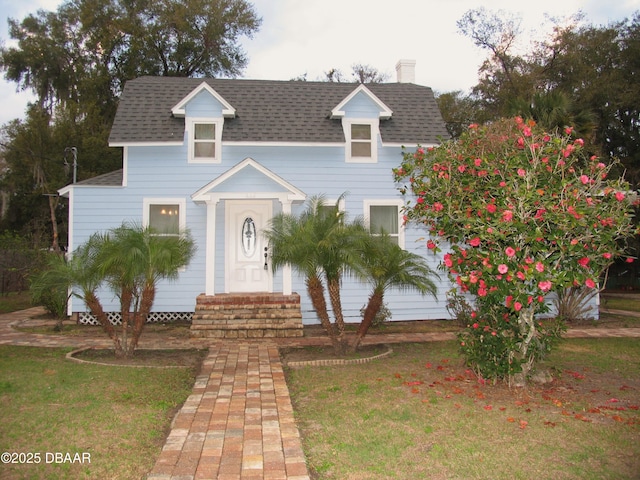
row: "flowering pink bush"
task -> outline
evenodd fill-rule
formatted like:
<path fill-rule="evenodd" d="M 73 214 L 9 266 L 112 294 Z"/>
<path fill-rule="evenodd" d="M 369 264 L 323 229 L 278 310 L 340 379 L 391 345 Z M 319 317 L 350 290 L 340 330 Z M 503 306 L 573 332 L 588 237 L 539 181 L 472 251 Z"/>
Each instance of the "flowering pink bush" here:
<path fill-rule="evenodd" d="M 405 220 L 424 225 L 430 231 L 429 250 L 436 252 L 446 247 L 443 264 L 460 291 L 476 295 L 480 328 L 471 328 L 461 340 L 463 351 L 481 375 L 509 376 L 522 370 L 526 374 L 540 356 L 550 348 L 550 339 L 534 315 L 546 311 L 545 295 L 573 286 L 597 289 L 601 273 L 624 251 L 624 239 L 632 234 L 630 200 L 627 183 L 621 179 L 610 179 L 608 175 L 615 162 L 607 166 L 595 157 L 586 158 L 582 139 L 573 138 L 571 129 L 556 133 L 546 132 L 533 123 L 516 118 L 496 122 L 487 126 L 472 125 L 459 139 L 428 150 L 419 147 L 414 153 L 406 152 L 401 166 L 393 171 L 403 194 L 412 194 L 405 212 Z M 473 348 L 481 350 L 491 336 L 494 343 L 501 339 L 501 346 L 492 346 L 493 356 L 508 364 L 499 369 L 481 368 L 478 363 L 491 364 L 478 353 L 468 351 L 470 338 L 480 339 Z M 554 328 L 552 336 L 558 336 L 558 330 Z M 494 355 L 502 347 L 504 352 Z"/>

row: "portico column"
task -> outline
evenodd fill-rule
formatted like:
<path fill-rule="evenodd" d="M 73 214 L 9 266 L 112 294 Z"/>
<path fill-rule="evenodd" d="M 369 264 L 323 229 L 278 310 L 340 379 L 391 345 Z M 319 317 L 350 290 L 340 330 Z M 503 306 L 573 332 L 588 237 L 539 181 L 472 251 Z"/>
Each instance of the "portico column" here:
<path fill-rule="evenodd" d="M 205 257 L 205 295 L 215 295 L 215 255 L 216 251 L 215 246 L 216 228 L 216 210 L 219 198 L 212 198 L 206 202 L 207 207 L 206 218 L 206 234 Z"/>
<path fill-rule="evenodd" d="M 292 269 L 290 265 L 286 264 L 283 268 L 283 295 L 291 295 L 292 291 Z M 291 214 L 291 208 L 292 204 L 291 200 L 281 200 L 283 214 Z"/>

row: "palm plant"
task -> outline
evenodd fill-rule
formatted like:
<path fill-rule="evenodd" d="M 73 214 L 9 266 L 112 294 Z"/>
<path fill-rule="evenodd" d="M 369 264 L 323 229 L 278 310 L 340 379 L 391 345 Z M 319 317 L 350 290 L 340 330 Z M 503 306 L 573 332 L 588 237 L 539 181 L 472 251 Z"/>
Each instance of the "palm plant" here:
<path fill-rule="evenodd" d="M 133 224 L 124 224 L 103 236 L 99 258 L 99 272 L 120 299 L 123 326 L 121 339 L 125 355 L 132 355 L 137 346 L 155 298 L 157 282 L 162 279 L 174 279 L 178 277 L 180 268 L 188 264 L 195 252 L 195 246 L 189 235 L 185 233 L 178 235 L 158 235 L 151 228 Z M 127 341 L 127 332 L 129 323 L 132 323 L 131 341 Z"/>
<path fill-rule="evenodd" d="M 345 352 L 344 322 L 340 298 L 340 289 L 341 279 L 345 268 L 348 264 L 348 228 L 344 222 L 344 212 L 339 211 L 339 201 L 333 206 L 325 205 L 323 196 L 316 196 L 310 200 L 305 211 L 299 216 L 281 213 L 273 217 L 269 228 L 263 233 L 270 243 L 272 268 L 276 270 L 288 264 L 305 278 L 305 282 L 310 299 L 323 327 L 330 339 L 337 355 Z M 323 274 L 326 279 L 333 312 L 336 319 L 335 325 L 331 323 L 325 298 L 325 288 L 322 280 Z"/>
<path fill-rule="evenodd" d="M 187 233 L 176 235 L 156 235 L 152 229 L 130 224 L 124 224 L 106 233 L 96 233 L 75 251 L 68 262 L 61 258 L 53 262 L 47 274 L 42 276 L 48 283 L 66 289 L 74 289 L 73 294 L 84 301 L 92 314 L 98 321 L 113 343 L 116 356 L 128 356 L 133 355 L 154 301 L 157 282 L 161 279 L 176 279 L 180 268 L 187 265 L 195 252 L 194 243 Z M 121 304 L 122 325 L 119 334 L 105 312 L 97 293 L 101 285 L 106 282 L 116 292 Z M 128 336 L 130 323 L 132 325 L 130 342 Z"/>
<path fill-rule="evenodd" d="M 114 349 L 117 356 L 124 355 L 123 346 L 114 326 L 109 320 L 97 294 L 97 290 L 103 282 L 103 278 L 99 268 L 99 258 L 104 237 L 98 234 L 93 234 L 88 241 L 76 250 L 66 264 L 66 272 L 62 268 L 59 272 L 61 281 L 63 281 L 69 289 L 76 288 L 79 292 L 74 290 L 73 295 L 83 300 L 92 314 L 98 321 L 105 332 L 114 343 Z"/>
<path fill-rule="evenodd" d="M 412 290 L 416 291 L 423 295 L 430 294 L 436 297 L 437 288 L 431 277 L 437 275 L 427 264 L 424 258 L 401 248 L 387 235 L 383 233 L 382 235 L 368 235 L 360 245 L 360 253 L 357 267 L 354 271 L 359 278 L 371 285 L 371 290 L 362 320 L 357 331 L 356 336 L 351 346 L 352 351 L 356 351 L 368 331 L 384 302 L 384 295 L 387 290 L 393 288 L 405 291 Z"/>

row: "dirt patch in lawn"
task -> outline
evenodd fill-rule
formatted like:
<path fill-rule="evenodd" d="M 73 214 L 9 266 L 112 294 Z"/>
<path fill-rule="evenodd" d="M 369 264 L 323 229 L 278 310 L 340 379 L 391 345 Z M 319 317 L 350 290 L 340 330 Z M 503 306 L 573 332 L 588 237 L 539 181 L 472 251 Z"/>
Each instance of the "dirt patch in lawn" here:
<path fill-rule="evenodd" d="M 155 350 L 140 349 L 135 351 L 133 357 L 116 357 L 113 349 L 97 349 L 91 348 L 78 351 L 72 357 L 85 362 L 121 366 L 148 367 L 186 367 L 195 368 L 199 366 L 206 355 L 207 350 L 195 349 Z"/>

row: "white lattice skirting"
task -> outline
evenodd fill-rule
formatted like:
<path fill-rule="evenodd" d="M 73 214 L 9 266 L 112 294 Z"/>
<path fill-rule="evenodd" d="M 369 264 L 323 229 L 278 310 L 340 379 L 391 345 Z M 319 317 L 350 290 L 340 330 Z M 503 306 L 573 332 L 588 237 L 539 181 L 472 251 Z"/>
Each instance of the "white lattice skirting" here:
<path fill-rule="evenodd" d="M 147 323 L 169 323 L 179 321 L 184 321 L 191 322 L 193 314 L 193 312 L 153 312 L 148 315 Z M 78 323 L 84 325 L 99 325 L 98 320 L 94 316 L 87 312 L 80 312 L 78 315 Z M 118 325 L 122 324 L 120 312 L 108 312 L 107 314 L 110 322 L 115 325 Z"/>

